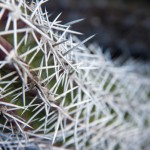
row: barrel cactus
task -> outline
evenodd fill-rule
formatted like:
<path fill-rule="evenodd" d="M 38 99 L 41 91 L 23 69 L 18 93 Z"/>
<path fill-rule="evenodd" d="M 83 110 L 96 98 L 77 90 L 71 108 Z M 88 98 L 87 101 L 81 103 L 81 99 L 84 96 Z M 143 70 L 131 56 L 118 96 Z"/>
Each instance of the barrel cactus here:
<path fill-rule="evenodd" d="M 91 39 L 93 36 L 81 41 L 76 36 L 81 33 L 71 30 L 71 25 L 81 20 L 77 20 L 63 25 L 59 19 L 59 14 L 53 21 L 50 14 L 40 6 L 47 0 L 37 0 L 30 3 L 25 0 L 0 0 L 0 149 L 48 149 L 74 149 L 79 150 L 83 149 L 96 150 L 112 149 L 116 150 L 123 149 L 125 150 L 130 149 L 147 149 L 150 145 L 150 78 L 150 74 L 149 63 L 139 62 L 131 59 L 121 64 L 119 59 L 112 61 L 108 53 L 103 54 L 101 48 L 94 43 L 86 47 L 84 43 Z"/>

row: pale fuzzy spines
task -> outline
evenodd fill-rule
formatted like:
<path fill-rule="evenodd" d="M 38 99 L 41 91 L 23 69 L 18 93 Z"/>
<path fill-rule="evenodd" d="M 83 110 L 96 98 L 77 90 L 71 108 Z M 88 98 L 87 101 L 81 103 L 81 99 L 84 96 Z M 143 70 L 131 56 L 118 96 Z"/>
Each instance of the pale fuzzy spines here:
<path fill-rule="evenodd" d="M 18 101 L 22 101 L 22 106 L 18 105 L 12 105 L 18 108 L 22 107 L 25 109 L 20 113 L 25 114 L 29 111 L 27 110 L 33 111 L 31 116 L 20 126 L 18 125 L 19 132 L 28 136 L 36 136 L 34 137 L 49 139 L 51 142 L 56 144 L 60 142 L 63 147 L 75 147 L 77 149 L 95 149 L 100 147 L 103 149 L 115 147 L 117 145 L 123 149 L 130 141 L 134 137 L 143 133 L 143 136 L 148 137 L 148 124 L 145 128 L 144 120 L 149 120 L 149 116 L 147 115 L 149 112 L 148 91 L 144 90 L 142 91 L 146 105 L 141 105 L 141 101 L 137 93 L 140 93 L 143 85 L 143 83 L 147 90 L 150 86 L 144 82 L 145 78 L 143 74 L 143 80 L 138 80 L 138 76 L 132 73 L 132 67 L 128 65 L 130 72 L 123 67 L 121 68 L 116 67 L 104 57 L 97 46 L 85 47 L 84 44 L 89 38 L 81 42 L 73 34 L 78 34 L 78 32 L 71 31 L 69 26 L 61 25 L 58 20 L 59 14 L 53 22 L 49 21 L 47 12 L 42 12 L 41 5 L 44 1 L 37 1 L 29 6 L 24 1 L 20 1 L 15 7 L 19 8 L 23 8 L 22 13 L 18 10 L 19 13 L 13 22 L 13 29 L 9 29 L 10 22 L 7 20 L 7 28 L 3 31 L 0 32 L 1 36 L 12 34 L 14 38 L 13 45 L 14 50 L 8 53 L 6 48 L 1 46 L 2 51 L 6 54 L 6 59 L 0 62 L 0 65 L 2 69 L 5 64 L 13 64 L 14 68 L 13 72 L 1 76 L 0 84 L 4 84 L 1 89 L 0 98 L 4 99 L 11 95 L 12 98 L 10 102 L 14 104 Z M 1 7 L 13 12 L 14 2 L 13 0 L 11 1 L 1 1 Z M 37 127 L 31 128 L 27 126 L 39 120 L 41 122 Z M 20 81 L 19 87 L 14 90 L 10 91 L 11 85 L 15 84 Z M 16 25 L 20 19 L 23 24 L 18 30 Z M 1 16 L 3 16 L 3 8 L 1 11 Z M 26 45 L 25 50 L 24 50 L 22 45 Z M 134 88 L 134 93 L 129 89 Z M 39 114 L 45 114 L 40 118 Z M 8 81 L 10 80 L 7 76 L 11 77 L 11 82 Z M 19 33 L 23 33 L 23 36 L 19 35 Z M 137 82 L 132 82 L 133 78 Z M 138 137 L 134 142 L 138 142 Z M 133 132 L 126 132 L 126 130 L 131 131 Z M 19 36 L 20 40 L 16 40 Z M 119 142 L 121 138 L 123 142 Z M 128 118 L 125 118 L 126 113 Z M 28 128 L 24 131 L 25 127 Z"/>

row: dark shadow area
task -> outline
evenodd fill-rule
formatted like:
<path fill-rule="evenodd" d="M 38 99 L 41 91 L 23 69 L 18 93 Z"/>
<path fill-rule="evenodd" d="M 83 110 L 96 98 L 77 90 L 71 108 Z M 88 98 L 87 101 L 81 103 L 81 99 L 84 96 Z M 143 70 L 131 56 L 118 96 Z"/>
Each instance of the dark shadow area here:
<path fill-rule="evenodd" d="M 72 29 L 82 32 L 85 35 L 78 37 L 82 40 L 91 35 L 96 34 L 96 35 L 91 42 L 94 41 L 100 44 L 104 51 L 109 50 L 111 51 L 113 57 L 117 57 L 123 55 L 127 57 L 131 56 L 137 59 L 150 60 L 150 1 L 148 0 L 90 0 L 82 0 L 78 1 L 74 0 L 52 0 L 54 1 L 49 0 L 45 5 L 50 12 L 54 14 L 52 19 L 56 17 L 61 11 L 62 13 L 60 20 L 63 20 L 63 23 L 69 22 L 81 18 L 85 18 L 85 20 L 77 24 L 73 25 Z"/>

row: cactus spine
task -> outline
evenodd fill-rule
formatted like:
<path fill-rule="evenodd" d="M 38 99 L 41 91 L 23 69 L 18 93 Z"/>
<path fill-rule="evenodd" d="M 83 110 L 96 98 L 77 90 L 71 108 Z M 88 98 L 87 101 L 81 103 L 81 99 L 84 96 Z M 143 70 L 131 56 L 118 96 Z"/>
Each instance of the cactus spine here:
<path fill-rule="evenodd" d="M 102 54 L 101 50 L 97 45 L 93 44 L 88 47 L 84 45 L 92 36 L 81 42 L 76 36 L 80 32 L 72 31 L 70 28 L 71 23 L 64 26 L 59 20 L 58 22 L 59 15 L 52 21 L 47 11 L 43 11 L 41 7 L 45 0 L 34 2 L 30 4 L 23 0 L 0 0 L 0 147 L 6 149 L 20 149 L 34 146 L 37 149 L 55 149 L 59 148 L 66 149 L 103 149 L 146 149 L 150 144 L 149 135 L 150 137 L 150 119 L 149 115 L 150 111 L 150 82 L 149 78 L 150 72 L 148 65 L 129 60 L 123 66 L 119 66 L 114 65 L 120 61 L 113 62 L 106 56 Z"/>

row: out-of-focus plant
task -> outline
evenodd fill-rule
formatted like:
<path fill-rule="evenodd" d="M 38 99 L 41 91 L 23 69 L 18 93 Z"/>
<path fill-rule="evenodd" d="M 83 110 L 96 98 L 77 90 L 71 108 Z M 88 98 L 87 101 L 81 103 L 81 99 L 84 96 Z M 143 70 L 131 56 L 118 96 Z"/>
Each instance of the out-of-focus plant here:
<path fill-rule="evenodd" d="M 42 0 L 29 3 L 24 0 L 0 0 L 0 147 L 4 149 L 20 149 L 24 148 L 45 149 L 60 149 L 103 149 L 145 149 L 150 145 L 149 135 L 150 137 L 150 81 L 149 77 L 150 73 L 149 65 L 129 60 L 121 66 L 119 66 L 119 59 L 113 63 L 107 55 L 102 54 L 101 50 L 95 43 L 87 47 L 83 44 L 93 37 L 93 35 L 81 42 L 75 35 L 81 33 L 70 30 L 71 25 L 81 20 L 74 21 L 66 24 L 61 24 L 61 21 L 58 21 L 59 15 L 51 22 L 51 15 L 46 11 L 42 10 L 41 5 L 47 1 Z"/>

